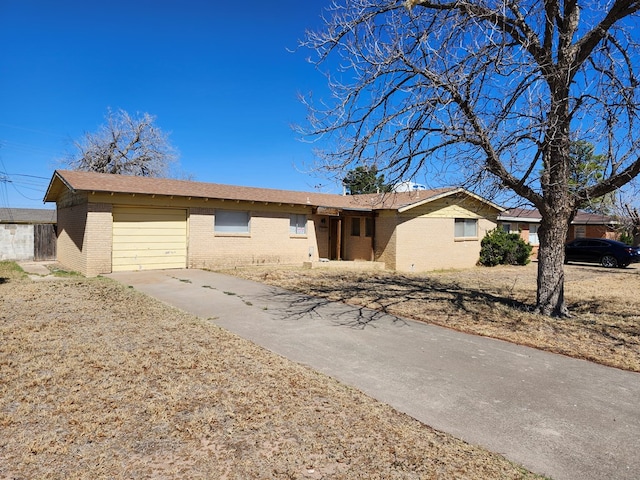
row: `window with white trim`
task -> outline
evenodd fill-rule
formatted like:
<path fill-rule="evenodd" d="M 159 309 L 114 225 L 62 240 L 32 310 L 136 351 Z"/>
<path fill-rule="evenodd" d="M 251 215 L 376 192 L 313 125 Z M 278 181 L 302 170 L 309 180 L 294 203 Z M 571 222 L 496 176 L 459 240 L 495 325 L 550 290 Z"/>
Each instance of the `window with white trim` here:
<path fill-rule="evenodd" d="M 455 223 L 454 234 L 455 238 L 477 238 L 477 219 L 460 219 L 456 218 Z"/>
<path fill-rule="evenodd" d="M 307 231 L 307 218 L 305 214 L 290 214 L 290 235 L 306 235 Z"/>
<path fill-rule="evenodd" d="M 215 213 L 214 228 L 214 233 L 250 233 L 249 225 L 250 217 L 248 211 L 224 210 L 217 209 Z"/>
<path fill-rule="evenodd" d="M 529 224 L 529 242 L 530 244 L 535 246 L 539 245 L 538 231 L 539 225 L 537 224 Z"/>
<path fill-rule="evenodd" d="M 511 223 L 502 223 L 502 230 L 507 233 L 511 233 Z"/>

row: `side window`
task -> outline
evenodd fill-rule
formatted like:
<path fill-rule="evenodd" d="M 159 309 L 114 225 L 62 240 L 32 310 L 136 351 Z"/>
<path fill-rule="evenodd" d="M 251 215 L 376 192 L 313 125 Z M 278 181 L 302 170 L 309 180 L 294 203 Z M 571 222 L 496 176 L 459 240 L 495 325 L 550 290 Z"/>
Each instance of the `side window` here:
<path fill-rule="evenodd" d="M 537 224 L 529 224 L 529 243 L 532 245 L 539 245 L 538 230 L 539 225 Z"/>
<path fill-rule="evenodd" d="M 502 230 L 507 233 L 511 233 L 511 223 L 503 223 L 502 226 Z"/>
<path fill-rule="evenodd" d="M 245 211 L 225 210 L 221 210 L 217 209 L 215 213 L 214 228 L 214 233 L 249 233 L 249 212 Z"/>
<path fill-rule="evenodd" d="M 576 225 L 574 226 L 575 238 L 585 238 L 586 236 L 586 227 L 583 225 Z"/>
<path fill-rule="evenodd" d="M 306 235 L 307 231 L 307 218 L 305 214 L 290 214 L 290 235 Z"/>
<path fill-rule="evenodd" d="M 351 236 L 359 237 L 360 235 L 360 217 L 352 217 L 351 220 Z"/>
<path fill-rule="evenodd" d="M 455 219 L 455 223 L 454 234 L 455 238 L 477 238 L 477 219 Z"/>
<path fill-rule="evenodd" d="M 373 218 L 367 217 L 365 219 L 365 236 L 368 237 L 373 237 L 374 223 L 374 222 Z"/>

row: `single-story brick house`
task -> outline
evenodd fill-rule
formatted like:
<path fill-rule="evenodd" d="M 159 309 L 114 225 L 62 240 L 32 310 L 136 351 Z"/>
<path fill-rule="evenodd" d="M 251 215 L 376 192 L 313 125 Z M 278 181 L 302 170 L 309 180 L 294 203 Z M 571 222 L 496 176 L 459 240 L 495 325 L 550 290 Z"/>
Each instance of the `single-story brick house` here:
<path fill-rule="evenodd" d="M 45 196 L 45 202 L 55 202 L 58 214 L 58 262 L 89 277 L 113 271 L 176 268 L 211 268 L 240 265 L 281 264 L 299 264 L 324 260 L 355 260 L 384 262 L 385 268 L 403 271 L 415 271 L 474 266 L 479 256 L 480 241 L 486 232 L 496 226 L 500 207 L 462 188 L 449 188 L 396 193 L 360 195 L 342 195 L 257 188 L 168 179 L 151 178 L 59 170 L 54 172 Z"/>
<path fill-rule="evenodd" d="M 35 260 L 54 260 L 56 255 L 55 242 L 56 209 L 49 209 L 5 208 L 0 208 L 0 260 L 26 261 Z"/>
<path fill-rule="evenodd" d="M 569 231 L 567 237 L 567 242 L 578 238 L 607 238 L 614 239 L 618 236 L 616 229 L 619 223 L 614 217 L 579 211 L 570 225 Z M 498 217 L 498 222 L 506 232 L 519 232 L 522 238 L 534 246 L 534 255 L 537 251 L 539 243 L 538 238 L 538 230 L 541 220 L 541 215 L 537 209 L 517 208 L 503 211 Z"/>

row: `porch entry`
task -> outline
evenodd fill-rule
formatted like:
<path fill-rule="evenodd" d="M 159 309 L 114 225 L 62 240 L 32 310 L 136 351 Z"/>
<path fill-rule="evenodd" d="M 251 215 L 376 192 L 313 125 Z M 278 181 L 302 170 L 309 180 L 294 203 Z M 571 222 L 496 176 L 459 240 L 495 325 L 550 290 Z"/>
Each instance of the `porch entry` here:
<path fill-rule="evenodd" d="M 341 260 L 343 256 L 343 244 L 342 239 L 343 235 L 342 231 L 343 219 L 340 217 L 330 217 L 329 222 L 330 222 L 329 229 L 329 260 Z"/>

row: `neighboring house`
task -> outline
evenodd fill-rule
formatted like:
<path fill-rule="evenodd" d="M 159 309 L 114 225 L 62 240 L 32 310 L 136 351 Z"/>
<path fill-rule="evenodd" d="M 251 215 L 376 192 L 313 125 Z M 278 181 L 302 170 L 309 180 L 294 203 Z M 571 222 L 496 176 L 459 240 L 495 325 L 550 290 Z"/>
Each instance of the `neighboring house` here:
<path fill-rule="evenodd" d="M 616 228 L 619 222 L 613 217 L 579 211 L 570 225 L 567 242 L 577 238 L 608 238 L 612 239 L 617 238 Z M 538 230 L 541 220 L 541 215 L 537 209 L 516 208 L 502 212 L 498 217 L 498 222 L 505 231 L 519 233 L 523 239 L 534 246 L 534 254 L 537 253 L 537 248 L 539 244 L 538 235 Z"/>
<path fill-rule="evenodd" d="M 56 222 L 56 210 L 44 209 L 0 208 L 0 260 L 26 261 L 31 260 L 54 260 L 56 256 L 55 226 Z"/>
<path fill-rule="evenodd" d="M 114 271 L 174 268 L 213 268 L 240 265 L 285 264 L 300 265 L 321 260 L 351 260 L 384 262 L 387 269 L 411 271 L 469 267 L 477 264 L 480 248 L 480 241 L 487 231 L 495 227 L 501 208 L 461 188 L 348 196 L 224 185 L 189 181 L 68 171 L 55 171 L 45 195 L 45 202 L 56 202 L 58 217 L 58 262 L 89 277 Z"/>

